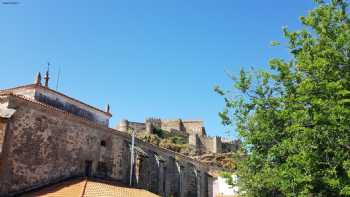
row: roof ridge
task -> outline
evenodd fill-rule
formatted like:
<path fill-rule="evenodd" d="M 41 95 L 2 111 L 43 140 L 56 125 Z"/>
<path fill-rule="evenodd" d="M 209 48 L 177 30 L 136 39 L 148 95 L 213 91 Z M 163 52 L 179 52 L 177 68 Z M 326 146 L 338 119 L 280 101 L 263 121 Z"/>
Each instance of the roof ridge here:
<path fill-rule="evenodd" d="M 82 191 L 81 195 L 80 196 L 80 197 L 84 197 L 86 191 L 86 187 L 88 182 L 88 178 L 86 177 L 84 181 L 85 181 Z"/>
<path fill-rule="evenodd" d="M 101 127 L 111 129 L 108 127 L 106 127 L 97 123 L 91 121 L 86 118 L 79 116 L 67 111 L 54 107 L 45 103 L 40 102 L 36 100 L 29 98 L 23 95 L 20 95 L 14 94 L 11 92 L 3 92 L 5 93 L 0 93 L 0 96 L 12 96 L 16 98 L 21 99 L 28 102 L 35 104 L 36 104 L 45 108 L 51 110 L 58 112 L 60 112 L 66 115 L 74 117 L 74 118 L 82 120 L 88 123 L 88 124 L 92 124 L 92 125 Z"/>
<path fill-rule="evenodd" d="M 95 110 L 110 116 L 111 116 L 113 115 L 109 112 L 107 112 L 97 107 L 91 105 L 79 100 L 69 96 L 63 93 L 57 91 L 50 88 L 42 87 L 44 86 L 39 86 L 39 88 L 44 88 L 42 89 L 48 90 L 52 92 L 61 96 L 63 96 L 74 101 L 86 106 L 87 106 Z"/>
<path fill-rule="evenodd" d="M 103 113 L 109 116 L 111 116 L 113 115 L 109 112 L 107 112 L 97 107 L 91 105 L 87 103 L 74 98 L 69 96 L 65 94 L 52 89 L 48 87 L 45 87 L 41 85 L 35 84 L 29 84 L 25 85 L 22 85 L 11 88 L 0 90 L 0 92 L 4 93 L 9 92 L 11 93 L 11 91 L 23 88 L 31 88 L 29 87 L 35 88 L 39 88 L 47 90 L 59 95 L 67 98 L 73 100 L 73 101 L 91 108 L 94 110 L 99 111 L 97 112 Z"/>
<path fill-rule="evenodd" d="M 2 89 L 1 88 L 0 92 L 5 92 L 18 89 L 23 88 L 31 87 L 34 86 L 38 85 L 36 84 L 27 84 L 25 85 L 21 85 L 10 88 Z"/>

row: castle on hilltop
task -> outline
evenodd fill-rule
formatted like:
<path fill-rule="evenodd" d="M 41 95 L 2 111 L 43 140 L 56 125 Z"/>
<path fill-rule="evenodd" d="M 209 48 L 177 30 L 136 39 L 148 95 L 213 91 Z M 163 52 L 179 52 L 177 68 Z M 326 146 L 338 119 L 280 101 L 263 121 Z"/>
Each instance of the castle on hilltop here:
<path fill-rule="evenodd" d="M 211 137 L 207 136 L 204 125 L 203 121 L 199 120 L 181 120 L 183 119 L 166 120 L 158 118 L 147 118 L 144 123 L 138 122 L 132 122 L 125 119 L 120 121 L 117 126 L 116 129 L 123 132 L 127 132 L 132 129 L 138 132 L 154 133 L 156 129 L 159 129 L 180 135 L 186 138 L 189 145 L 191 145 L 195 148 L 197 153 L 201 154 L 210 153 L 226 153 L 230 152 L 235 151 L 239 148 L 240 142 L 237 140 L 233 140 L 223 139 L 218 136 Z"/>

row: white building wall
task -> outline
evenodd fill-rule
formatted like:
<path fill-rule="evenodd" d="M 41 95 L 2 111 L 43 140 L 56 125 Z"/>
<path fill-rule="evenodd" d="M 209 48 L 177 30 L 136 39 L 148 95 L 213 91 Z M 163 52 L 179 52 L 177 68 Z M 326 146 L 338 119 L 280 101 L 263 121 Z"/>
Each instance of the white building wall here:
<path fill-rule="evenodd" d="M 213 197 L 230 196 L 238 195 L 238 191 L 239 191 L 237 186 L 233 186 L 229 185 L 226 183 L 226 179 L 222 177 L 218 177 L 213 183 Z M 237 183 L 237 177 L 236 175 L 232 175 L 232 176 L 234 183 Z"/>

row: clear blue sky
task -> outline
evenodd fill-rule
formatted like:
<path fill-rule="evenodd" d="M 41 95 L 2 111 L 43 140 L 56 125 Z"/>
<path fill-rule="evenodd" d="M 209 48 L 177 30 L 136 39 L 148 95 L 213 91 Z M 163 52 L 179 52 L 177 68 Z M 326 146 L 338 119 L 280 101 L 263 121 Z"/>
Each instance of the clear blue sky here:
<path fill-rule="evenodd" d="M 270 41 L 275 40 L 282 41 L 282 26 L 286 25 L 292 29 L 300 28 L 298 18 L 314 6 L 311 0 L 288 1 L 268 0 L 256 0 L 252 1 L 240 0 L 108 0 L 101 1 L 71 0 L 50 1 L 45 0 L 15 0 L 20 3 L 16 5 L 0 4 L 0 89 L 33 82 L 36 71 L 45 71 L 47 61 L 51 61 L 51 87 L 55 89 L 58 68 L 61 67 L 61 77 L 59 91 L 100 108 L 110 102 L 113 118 L 110 126 L 114 127 L 121 118 L 127 118 L 134 121 L 141 121 L 150 116 L 165 118 L 203 119 L 209 135 L 225 135 L 225 129 L 220 123 L 217 113 L 223 109 L 223 101 L 213 90 L 213 85 L 220 85 L 227 88 L 231 85 L 225 74 L 224 68 L 236 74 L 241 67 L 267 68 L 267 61 L 272 57 L 288 57 L 286 49 L 282 47 L 276 48 L 270 47 Z"/>

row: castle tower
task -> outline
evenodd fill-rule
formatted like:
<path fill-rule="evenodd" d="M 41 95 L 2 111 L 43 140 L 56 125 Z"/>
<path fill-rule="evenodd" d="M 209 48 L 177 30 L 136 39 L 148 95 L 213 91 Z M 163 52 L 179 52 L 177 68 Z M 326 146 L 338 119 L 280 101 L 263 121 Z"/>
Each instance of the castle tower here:
<path fill-rule="evenodd" d="M 222 144 L 221 137 L 216 136 L 212 138 L 213 142 L 212 144 L 214 146 L 212 147 L 213 153 L 222 153 Z"/>
<path fill-rule="evenodd" d="M 154 127 L 152 123 L 153 122 L 148 121 L 145 123 L 146 127 L 146 132 L 150 134 L 154 133 L 153 132 Z"/>
<path fill-rule="evenodd" d="M 127 119 L 124 119 L 120 121 L 117 127 L 117 130 L 124 132 L 128 132 L 129 123 Z"/>
<path fill-rule="evenodd" d="M 188 140 L 189 138 L 189 145 L 192 145 L 196 147 L 197 149 L 199 145 L 198 143 L 199 139 L 198 138 L 198 134 L 194 133 L 192 133 L 190 134 Z"/>

